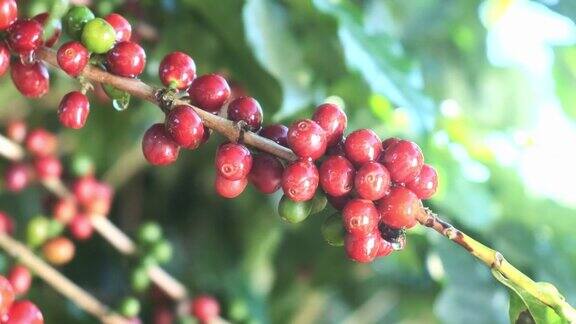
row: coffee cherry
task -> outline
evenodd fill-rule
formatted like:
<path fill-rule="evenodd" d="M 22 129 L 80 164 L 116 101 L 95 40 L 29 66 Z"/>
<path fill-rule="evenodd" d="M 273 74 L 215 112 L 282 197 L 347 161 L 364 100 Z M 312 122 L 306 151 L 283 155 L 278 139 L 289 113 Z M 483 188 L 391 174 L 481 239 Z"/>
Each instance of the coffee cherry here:
<path fill-rule="evenodd" d="M 13 219 L 6 213 L 1 211 L 0 212 L 0 233 L 3 233 L 11 235 L 14 233 L 14 228 L 15 228 Z"/>
<path fill-rule="evenodd" d="M 384 152 L 390 147 L 394 145 L 401 140 L 398 138 L 392 137 L 390 138 L 385 139 L 387 140 L 382 141 L 382 151 Z"/>
<path fill-rule="evenodd" d="M 24 19 L 23 20 L 19 20 L 12 24 L 8 31 L 7 41 L 11 49 L 19 54 L 26 54 L 35 50 L 42 45 L 43 41 L 42 37 L 43 33 L 43 27 L 37 20 Z"/>
<path fill-rule="evenodd" d="M 380 216 L 376 207 L 372 201 L 363 199 L 352 199 L 347 203 L 342 212 L 343 227 L 351 234 L 364 236 L 376 230 L 380 219 Z"/>
<path fill-rule="evenodd" d="M 116 42 L 121 43 L 119 42 L 130 41 L 132 32 L 132 28 L 130 24 L 123 16 L 116 13 L 111 13 L 104 18 L 114 29 L 116 33 Z"/>
<path fill-rule="evenodd" d="M 21 265 L 14 265 L 10 270 L 7 276 L 7 278 L 11 285 L 16 295 L 22 295 L 27 293 L 31 285 L 32 281 L 32 276 L 29 270 L 25 267 Z"/>
<path fill-rule="evenodd" d="M 72 220 L 68 224 L 68 226 L 70 233 L 74 239 L 82 241 L 87 240 L 92 237 L 94 229 L 90 220 L 89 217 L 83 214 L 78 214 L 72 218 Z"/>
<path fill-rule="evenodd" d="M 283 220 L 290 223 L 297 223 L 301 222 L 307 218 L 311 213 L 311 201 L 299 201 L 301 202 L 291 200 L 287 195 L 283 195 L 278 205 L 278 213 Z"/>
<path fill-rule="evenodd" d="M 72 41 L 62 45 L 57 52 L 57 60 L 59 67 L 69 75 L 73 77 L 77 77 L 82 71 L 89 62 L 89 53 L 87 49 L 81 43 L 77 41 Z"/>
<path fill-rule="evenodd" d="M 334 144 L 332 146 L 328 147 L 326 151 L 326 155 L 333 156 L 337 155 L 344 156 L 345 156 L 345 150 L 344 148 L 345 138 L 343 137 Z"/>
<path fill-rule="evenodd" d="M 280 161 L 275 156 L 265 153 L 261 153 L 253 156 L 253 160 L 252 167 L 249 174 L 249 180 L 261 193 L 270 194 L 276 192 L 281 186 L 284 167 Z"/>
<path fill-rule="evenodd" d="M 337 143 L 342 137 L 345 130 L 347 126 L 347 117 L 340 107 L 334 104 L 329 103 L 325 103 L 317 107 L 312 119 L 325 130 L 326 134 L 327 142 L 327 146 L 329 147 Z"/>
<path fill-rule="evenodd" d="M 90 111 L 90 105 L 87 96 L 78 91 L 72 91 L 64 96 L 60 103 L 58 110 L 58 117 L 61 124 L 66 127 L 74 129 L 79 129 L 84 127 Z"/>
<path fill-rule="evenodd" d="M 107 215 L 111 206 L 113 197 L 113 189 L 107 184 L 101 182 L 97 182 L 94 188 L 94 194 L 91 200 L 87 201 L 89 202 L 85 204 L 85 209 L 86 213 L 94 215 Z"/>
<path fill-rule="evenodd" d="M 0 317 L 4 318 L 6 313 L 8 313 L 10 309 L 13 304 L 15 297 L 15 293 L 13 288 L 11 284 L 8 279 L 3 276 L 0 276 Z"/>
<path fill-rule="evenodd" d="M 0 31 L 4 30 L 11 26 L 17 19 L 18 15 L 17 4 L 15 0 L 0 0 Z"/>
<path fill-rule="evenodd" d="M 411 190 L 401 187 L 396 187 L 391 190 L 390 194 L 378 202 L 378 210 L 380 214 L 382 222 L 387 226 L 393 229 L 397 229 L 410 228 L 416 225 L 418 216 L 425 212 L 421 201 Z"/>
<path fill-rule="evenodd" d="M 90 203 L 94 196 L 97 189 L 98 183 L 92 176 L 89 175 L 76 179 L 72 186 L 72 190 L 74 194 L 75 198 L 80 204 L 85 206 Z"/>
<path fill-rule="evenodd" d="M 191 99 L 192 103 L 205 110 L 210 112 L 217 113 L 230 97 L 231 91 L 227 81 L 221 76 L 217 74 L 206 74 L 208 75 L 203 75 L 194 80 L 188 90 L 188 93 Z"/>
<path fill-rule="evenodd" d="M 284 147 L 288 147 L 287 139 L 288 135 L 288 129 L 285 125 L 279 124 L 274 124 L 264 127 L 259 131 L 259 135 L 269 139 Z"/>
<path fill-rule="evenodd" d="M 353 166 L 344 156 L 330 156 L 322 163 L 319 170 L 320 178 L 320 183 L 324 191 L 329 195 L 339 197 L 347 194 L 353 189 L 355 170 Z"/>
<path fill-rule="evenodd" d="M 230 180 L 218 174 L 217 173 L 215 181 L 215 188 L 217 193 L 222 197 L 231 199 L 237 197 L 243 192 L 246 187 L 248 182 L 248 178 L 244 178 L 237 180 Z"/>
<path fill-rule="evenodd" d="M 192 107 L 184 105 L 180 105 L 173 108 L 166 117 L 165 125 L 166 131 L 177 144 L 188 149 L 194 149 L 200 146 L 204 137 L 204 126 L 201 119 Z"/>
<path fill-rule="evenodd" d="M 62 32 L 62 24 L 60 19 L 53 19 L 49 20 L 49 13 L 45 12 L 37 15 L 31 19 L 38 21 L 42 26 L 45 31 L 49 27 L 50 27 L 52 31 L 52 35 L 49 39 L 44 41 L 44 46 L 51 48 L 56 44 L 60 37 Z M 52 25 L 46 26 L 47 22 Z"/>
<path fill-rule="evenodd" d="M 383 238 L 381 238 L 380 237 L 378 250 L 377 257 L 384 257 L 390 255 L 394 250 L 392 244 Z"/>
<path fill-rule="evenodd" d="M 132 297 L 125 297 L 121 302 L 119 308 L 119 312 L 124 316 L 130 318 L 137 316 L 140 312 L 141 308 L 140 302 L 136 298 Z"/>
<path fill-rule="evenodd" d="M 169 262 L 172 258 L 173 254 L 173 248 L 169 241 L 163 240 L 161 240 L 152 245 L 150 252 L 151 256 L 160 264 L 165 264 Z"/>
<path fill-rule="evenodd" d="M 132 42 L 123 42 L 116 45 L 107 55 L 107 65 L 112 73 L 123 77 L 134 78 L 139 76 L 143 72 L 146 61 L 146 56 L 145 52 L 140 45 Z"/>
<path fill-rule="evenodd" d="M 58 143 L 57 139 L 55 135 L 45 130 L 45 129 L 40 128 L 30 131 L 26 138 L 25 143 L 26 148 L 30 154 L 36 157 L 42 157 L 52 155 L 54 155 L 56 151 Z"/>
<path fill-rule="evenodd" d="M 304 161 L 297 161 L 286 168 L 283 175 L 282 182 L 282 188 L 285 195 L 292 200 L 299 202 L 302 201 L 307 201 L 313 198 L 319 183 L 319 174 L 317 168 L 312 162 Z"/>
<path fill-rule="evenodd" d="M 63 198 L 56 201 L 52 207 L 52 214 L 53 218 L 63 224 L 69 223 L 75 216 L 77 212 L 77 207 L 76 202 L 72 199 Z"/>
<path fill-rule="evenodd" d="M 147 221 L 138 228 L 137 235 L 138 241 L 143 244 L 151 245 L 157 242 L 162 239 L 163 235 L 161 226 L 157 222 Z"/>
<path fill-rule="evenodd" d="M 302 158 L 308 158 L 315 160 L 321 157 L 326 152 L 327 142 L 325 132 L 316 122 L 308 119 L 295 121 L 289 128 L 287 140 L 289 147 L 293 150 L 295 154 Z"/>
<path fill-rule="evenodd" d="M 13 303 L 7 315 L 7 320 L 2 323 L 6 324 L 43 324 L 44 320 L 41 312 L 36 305 L 28 300 L 20 300 Z"/>
<path fill-rule="evenodd" d="M 28 166 L 22 163 L 14 163 L 6 168 L 4 176 L 4 180 L 6 189 L 12 192 L 19 192 L 28 186 L 31 180 L 31 175 Z"/>
<path fill-rule="evenodd" d="M 259 103 L 254 98 L 250 97 L 241 97 L 234 100 L 229 104 L 228 109 L 228 119 L 236 122 L 243 121 L 246 123 L 250 130 L 255 131 L 259 130 L 261 126 L 263 118 L 263 114 L 262 109 Z"/>
<path fill-rule="evenodd" d="M 4 75 L 7 72 L 10 65 L 10 52 L 8 47 L 4 42 L 0 42 L 0 77 Z"/>
<path fill-rule="evenodd" d="M 366 162 L 357 172 L 354 181 L 354 185 L 357 193 L 362 198 L 375 201 L 380 199 L 383 197 L 389 192 L 391 183 L 390 180 L 390 176 L 387 169 L 379 163 L 375 162 Z"/>
<path fill-rule="evenodd" d="M 345 248 L 347 255 L 351 260 L 362 263 L 367 263 L 373 261 L 377 256 L 380 243 L 380 238 L 378 234 L 373 232 L 366 235 L 347 235 L 345 241 Z"/>
<path fill-rule="evenodd" d="M 86 23 L 82 31 L 81 40 L 83 45 L 91 52 L 99 54 L 104 54 L 113 48 L 116 41 L 116 32 L 112 26 L 105 20 L 100 18 L 95 18 Z"/>
<path fill-rule="evenodd" d="M 161 166 L 170 164 L 176 161 L 178 157 L 180 148 L 176 142 L 174 142 L 166 132 L 163 124 L 153 124 L 146 132 L 143 138 L 142 145 L 143 153 L 147 161 L 153 165 Z"/>
<path fill-rule="evenodd" d="M 49 219 L 45 217 L 41 216 L 36 216 L 30 219 L 26 225 L 26 230 L 25 235 L 27 244 L 33 247 L 37 247 L 46 241 L 50 235 L 50 230 L 51 224 Z"/>
<path fill-rule="evenodd" d="M 413 142 L 405 140 L 400 140 L 387 148 L 386 152 L 382 155 L 381 162 L 385 165 L 389 172 L 392 180 L 399 183 L 405 183 L 413 181 L 422 168 L 424 159 L 422 152 L 418 145 Z"/>
<path fill-rule="evenodd" d="M 360 129 L 350 133 L 346 139 L 344 147 L 347 158 L 353 163 L 357 165 L 361 165 L 367 162 L 374 161 L 378 158 L 382 150 L 382 144 L 378 136 L 371 129 Z"/>
<path fill-rule="evenodd" d="M 21 94 L 29 98 L 37 98 L 41 97 L 47 93 L 49 89 L 49 76 L 48 71 L 43 63 L 37 62 L 33 64 L 26 65 L 18 60 L 12 60 L 10 65 L 11 69 L 11 77 L 14 84 Z"/>
<path fill-rule="evenodd" d="M 239 180 L 247 177 L 252 167 L 252 157 L 250 151 L 243 145 L 232 143 L 227 143 L 220 146 L 216 154 L 215 165 L 217 171 L 219 175 L 229 180 Z"/>
<path fill-rule="evenodd" d="M 419 199 L 428 199 L 432 197 L 435 193 L 437 188 L 438 182 L 437 174 L 435 169 L 431 166 L 427 164 L 424 164 L 418 176 L 415 177 L 412 181 L 407 183 L 406 186 L 413 192 L 417 195 Z"/>
<path fill-rule="evenodd" d="M 331 206 L 337 210 L 342 210 L 345 206 L 351 199 L 350 195 L 346 195 L 335 197 L 336 196 L 327 195 L 327 199 Z"/>
<path fill-rule="evenodd" d="M 317 190 L 312 200 L 310 201 L 311 205 L 311 210 L 310 215 L 316 214 L 321 212 L 326 208 L 327 204 L 327 199 L 326 195 L 321 191 L 323 190 Z"/>
<path fill-rule="evenodd" d="M 6 134 L 8 138 L 15 142 L 20 143 L 26 138 L 27 132 L 27 127 L 26 123 L 21 120 L 13 120 L 8 123 L 6 127 Z"/>
<path fill-rule="evenodd" d="M 66 264 L 70 262 L 74 256 L 75 252 L 75 247 L 73 243 L 68 238 L 64 237 L 57 237 L 46 242 L 42 248 L 43 255 L 49 263 L 56 265 L 62 265 Z"/>
<path fill-rule="evenodd" d="M 192 315 L 196 317 L 200 322 L 205 323 L 209 323 L 214 320 L 218 318 L 220 314 L 220 306 L 218 302 L 214 297 L 207 295 L 199 295 L 192 300 L 191 305 L 191 311 Z"/>
<path fill-rule="evenodd" d="M 193 59 L 185 53 L 176 51 L 169 54 L 164 57 L 159 66 L 159 77 L 164 86 L 173 88 L 179 90 L 185 90 L 191 85 L 196 76 L 196 66 Z"/>
<path fill-rule="evenodd" d="M 344 228 L 342 223 L 342 219 L 340 213 L 334 213 L 327 218 L 322 225 L 321 230 L 323 237 L 328 244 L 332 246 L 343 246 L 346 232 Z"/>
<path fill-rule="evenodd" d="M 130 276 L 130 280 L 131 288 L 136 292 L 140 293 L 146 291 L 150 285 L 151 280 L 148 274 L 148 270 L 145 266 L 141 266 L 136 268 L 131 272 Z"/>
<path fill-rule="evenodd" d="M 73 6 L 64 17 L 63 20 L 64 29 L 68 36 L 76 40 L 80 40 L 83 30 L 86 24 L 92 20 L 96 18 L 90 9 L 84 6 Z"/>
<path fill-rule="evenodd" d="M 53 156 L 45 156 L 37 158 L 34 162 L 34 165 L 37 175 L 40 180 L 48 180 L 60 178 L 62 171 L 62 165 L 59 159 Z"/>

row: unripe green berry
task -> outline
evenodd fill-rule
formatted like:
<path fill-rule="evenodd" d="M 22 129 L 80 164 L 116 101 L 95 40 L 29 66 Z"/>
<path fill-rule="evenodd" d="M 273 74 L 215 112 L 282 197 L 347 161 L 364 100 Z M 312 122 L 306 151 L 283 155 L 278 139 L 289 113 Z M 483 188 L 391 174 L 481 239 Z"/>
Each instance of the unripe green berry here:
<path fill-rule="evenodd" d="M 73 39 L 80 40 L 84 26 L 90 21 L 94 19 L 95 17 L 91 10 L 84 6 L 75 6 L 70 9 L 63 19 L 63 26 L 66 33 L 69 37 Z"/>
<path fill-rule="evenodd" d="M 86 24 L 82 32 L 81 40 L 84 46 L 91 52 L 99 54 L 102 54 L 107 52 L 114 47 L 116 39 L 116 33 L 114 29 L 106 20 L 99 18 L 95 18 Z"/>
<path fill-rule="evenodd" d="M 173 253 L 172 245 L 167 241 L 165 240 L 160 240 L 153 245 L 150 251 L 152 255 L 160 264 L 164 264 L 170 261 L 172 257 Z"/>
<path fill-rule="evenodd" d="M 341 214 L 338 212 L 327 217 L 321 227 L 321 231 L 324 238 L 327 243 L 333 246 L 343 246 L 345 237 L 345 230 L 343 226 Z"/>
<path fill-rule="evenodd" d="M 72 163 L 72 169 L 75 176 L 80 177 L 88 175 L 94 173 L 94 164 L 92 160 L 89 156 L 80 154 L 74 157 Z"/>
<path fill-rule="evenodd" d="M 310 214 L 311 208 L 311 201 L 301 202 L 296 202 L 290 199 L 285 195 L 281 199 L 278 206 L 278 212 L 282 219 L 290 223 L 297 223 L 301 222 L 307 218 Z"/>
<path fill-rule="evenodd" d="M 140 312 L 141 307 L 140 303 L 137 298 L 131 297 L 127 297 L 122 300 L 122 301 L 119 307 L 119 312 L 126 317 L 131 318 L 137 316 Z"/>
<path fill-rule="evenodd" d="M 37 216 L 29 220 L 26 229 L 26 240 L 29 245 L 33 247 L 37 247 L 44 243 L 48 239 L 50 235 L 50 220 L 43 216 Z"/>
<path fill-rule="evenodd" d="M 138 230 L 137 236 L 139 241 L 144 244 L 154 244 L 162 238 L 162 230 L 158 223 L 152 222 L 147 222 L 142 224 Z"/>
<path fill-rule="evenodd" d="M 49 219 L 49 226 L 48 231 L 49 229 L 48 237 L 50 238 L 55 237 L 59 235 L 63 232 L 64 228 L 64 224 L 54 219 Z"/>
<path fill-rule="evenodd" d="M 149 279 L 147 268 L 143 267 L 136 267 L 132 272 L 130 278 L 131 282 L 131 286 L 134 291 L 140 293 L 145 291 L 150 285 L 150 277 Z"/>
<path fill-rule="evenodd" d="M 311 210 L 310 214 L 312 215 L 320 212 L 324 210 L 327 204 L 327 199 L 323 192 L 321 190 L 317 190 L 314 197 L 311 202 Z"/>

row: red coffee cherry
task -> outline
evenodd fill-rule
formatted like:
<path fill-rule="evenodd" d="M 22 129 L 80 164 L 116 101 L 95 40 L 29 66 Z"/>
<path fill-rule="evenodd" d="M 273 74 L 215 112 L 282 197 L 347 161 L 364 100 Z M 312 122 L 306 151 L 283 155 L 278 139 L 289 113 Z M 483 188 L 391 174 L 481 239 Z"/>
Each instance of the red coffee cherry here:
<path fill-rule="evenodd" d="M 263 118 L 263 114 L 262 109 L 259 103 L 254 98 L 250 97 L 241 97 L 234 100 L 229 104 L 228 109 L 228 119 L 236 122 L 240 121 L 244 121 L 248 126 L 250 130 L 256 131 L 260 129 L 262 122 Z"/>
<path fill-rule="evenodd" d="M 147 161 L 153 165 L 157 165 L 159 166 L 171 164 L 177 160 L 179 153 L 179 147 L 177 143 L 172 140 L 165 130 L 164 125 L 162 124 L 153 124 L 146 132 L 143 138 L 142 145 L 143 153 Z"/>
<path fill-rule="evenodd" d="M 380 237 L 378 250 L 377 257 L 384 257 L 390 255 L 394 250 L 392 244 L 383 238 L 381 238 Z"/>
<path fill-rule="evenodd" d="M 222 197 L 231 199 L 237 197 L 243 192 L 246 187 L 248 182 L 248 178 L 244 178 L 237 180 L 230 180 L 225 178 L 218 174 L 216 174 L 215 185 L 216 192 Z"/>
<path fill-rule="evenodd" d="M 411 190 L 401 187 L 395 187 L 389 192 L 391 193 L 378 202 L 378 209 L 380 213 L 382 222 L 387 226 L 394 229 L 410 228 L 415 226 L 417 222 L 417 217 L 421 214 L 425 212 L 421 201 Z"/>
<path fill-rule="evenodd" d="M 342 212 L 342 216 L 344 228 L 351 234 L 365 236 L 375 231 L 378 225 L 380 217 L 378 210 L 372 201 L 363 199 L 352 199 L 347 203 Z"/>
<path fill-rule="evenodd" d="M 68 228 L 73 238 L 77 240 L 83 241 L 91 238 L 94 230 L 91 222 L 88 216 L 81 214 L 77 214 L 68 224 Z"/>
<path fill-rule="evenodd" d="M 80 42 L 76 41 L 71 41 L 64 44 L 58 49 L 57 54 L 57 60 L 59 67 L 69 75 L 73 77 L 77 77 L 82 71 L 88 63 L 90 54 L 86 48 Z"/>
<path fill-rule="evenodd" d="M 339 197 L 347 194 L 353 189 L 355 170 L 353 166 L 344 156 L 330 156 L 322 163 L 319 170 L 321 186 L 325 193 L 332 196 Z"/>
<path fill-rule="evenodd" d="M 10 235 L 14 234 L 14 228 L 15 228 L 13 219 L 6 213 L 1 211 L 0 212 L 0 233 L 6 233 Z"/>
<path fill-rule="evenodd" d="M 388 138 L 382 142 L 382 149 L 384 153 L 389 147 L 390 147 L 394 145 L 400 141 L 400 139 L 399 138 L 391 137 L 392 138 Z"/>
<path fill-rule="evenodd" d="M 357 172 L 354 181 L 354 185 L 357 193 L 362 198 L 374 201 L 382 198 L 389 192 L 391 183 L 388 171 L 384 166 L 376 162 L 366 162 Z"/>
<path fill-rule="evenodd" d="M 121 42 L 130 41 L 132 32 L 132 28 L 130 24 L 122 15 L 115 13 L 111 13 L 104 18 L 114 29 L 116 33 L 116 42 L 119 43 Z"/>
<path fill-rule="evenodd" d="M 401 140 L 388 147 L 385 153 L 382 155 L 381 162 L 385 165 L 389 172 L 392 180 L 399 183 L 406 183 L 412 181 L 419 174 L 423 164 L 424 158 L 421 150 L 418 145 L 413 142 L 405 140 Z"/>
<path fill-rule="evenodd" d="M 42 157 L 52 155 L 54 155 L 56 151 L 58 143 L 56 136 L 52 133 L 40 128 L 30 131 L 26 138 L 25 143 L 26 148 L 30 154 L 36 157 Z"/>
<path fill-rule="evenodd" d="M 6 133 L 7 137 L 14 141 L 18 143 L 20 143 L 25 140 L 27 133 L 27 127 L 26 123 L 20 120 L 13 120 L 8 123 L 6 127 Z"/>
<path fill-rule="evenodd" d="M 347 235 L 345 239 L 345 248 L 348 258 L 354 261 L 361 263 L 368 263 L 374 260 L 378 254 L 379 244 L 379 240 L 380 238 L 378 234 L 373 232 L 367 235 Z"/>
<path fill-rule="evenodd" d="M 192 107 L 184 105 L 180 105 L 173 108 L 166 117 L 165 125 L 166 131 L 177 144 L 188 149 L 194 149 L 198 147 L 202 144 L 204 136 L 204 126 L 201 119 Z"/>
<path fill-rule="evenodd" d="M 275 156 L 265 153 L 261 153 L 253 156 L 253 161 L 251 170 L 249 174 L 249 180 L 261 193 L 270 194 L 276 192 L 281 186 L 284 167 L 280 161 Z"/>
<path fill-rule="evenodd" d="M 84 127 L 90 111 L 90 104 L 87 96 L 78 91 L 72 91 L 64 96 L 60 103 L 58 111 L 58 117 L 61 124 L 66 127 L 74 129 L 79 129 Z"/>
<path fill-rule="evenodd" d="M 164 57 L 159 66 L 159 76 L 164 86 L 180 90 L 188 89 L 192 83 L 196 76 L 196 66 L 194 61 L 191 57 L 184 53 L 175 51 L 169 54 Z"/>
<path fill-rule="evenodd" d="M 437 188 L 438 182 L 437 174 L 435 169 L 431 166 L 427 164 L 424 164 L 418 176 L 415 177 L 412 181 L 407 183 L 406 186 L 413 192 L 417 195 L 419 199 L 423 199 L 423 200 L 431 198 L 435 193 Z"/>
<path fill-rule="evenodd" d="M 38 21 L 29 19 L 25 19 L 14 22 L 8 31 L 8 42 L 11 49 L 19 54 L 26 54 L 35 50 L 42 45 L 43 41 L 42 37 L 43 33 L 43 27 Z"/>
<path fill-rule="evenodd" d="M 307 119 L 295 121 L 289 128 L 288 136 L 287 140 L 289 147 L 293 150 L 295 154 L 302 158 L 308 158 L 315 160 L 321 157 L 325 153 L 327 145 L 325 131 L 314 121 Z"/>
<path fill-rule="evenodd" d="M 4 42 L 0 42 L 0 77 L 4 75 L 7 72 L 10 65 L 10 52 L 8 47 Z"/>
<path fill-rule="evenodd" d="M 335 104 L 326 103 L 317 107 L 312 119 L 317 123 L 325 130 L 326 134 L 327 142 L 327 146 L 329 147 L 337 143 L 342 137 L 345 130 L 347 126 L 347 117 L 340 107 Z"/>
<path fill-rule="evenodd" d="M 14 265 L 10 270 L 7 276 L 7 278 L 11 285 L 16 295 L 22 295 L 27 293 L 31 285 L 32 281 L 32 276 L 29 270 L 25 267 L 21 265 Z"/>
<path fill-rule="evenodd" d="M 112 50 L 107 53 L 107 65 L 112 73 L 123 77 L 132 78 L 138 77 L 143 72 L 146 62 L 146 55 L 141 46 L 135 43 L 127 41 L 116 44 Z"/>
<path fill-rule="evenodd" d="M 61 35 L 62 29 L 62 24 L 60 19 L 56 19 L 49 21 L 53 25 L 49 27 L 51 27 L 53 31 L 52 35 L 49 39 L 45 41 L 44 46 L 51 48 L 56 44 L 59 39 Z M 38 21 L 42 25 L 45 30 L 47 21 L 48 22 L 49 13 L 45 12 L 37 15 L 31 19 Z"/>
<path fill-rule="evenodd" d="M 112 188 L 108 184 L 100 182 L 96 182 L 92 199 L 88 201 L 85 205 L 85 210 L 87 214 L 94 215 L 107 215 L 111 206 L 114 193 Z"/>
<path fill-rule="evenodd" d="M 28 186 L 31 180 L 30 170 L 29 170 L 28 166 L 22 163 L 14 163 L 6 168 L 4 176 L 4 180 L 6 189 L 12 192 L 19 192 Z"/>
<path fill-rule="evenodd" d="M 18 15 L 17 4 L 15 0 L 0 0 L 0 31 L 4 30 L 11 26 L 17 19 Z"/>
<path fill-rule="evenodd" d="M 382 144 L 378 136 L 371 129 L 358 129 L 347 136 L 344 147 L 347 158 L 356 165 L 361 165 L 367 162 L 374 161 L 378 158 L 382 150 Z"/>
<path fill-rule="evenodd" d="M 3 324 L 43 324 L 44 322 L 43 317 L 41 312 L 36 305 L 28 300 L 20 300 L 15 302 L 14 302 L 7 315 L 7 319 Z"/>
<path fill-rule="evenodd" d="M 217 171 L 219 175 L 229 180 L 239 180 L 247 177 L 252 167 L 252 157 L 250 151 L 243 145 L 232 143 L 227 143 L 220 146 L 216 154 L 215 165 Z"/>
<path fill-rule="evenodd" d="M 319 183 L 319 174 L 317 168 L 312 162 L 306 161 L 297 161 L 287 167 L 284 172 L 282 180 L 282 188 L 285 195 L 292 200 L 298 202 L 303 201 L 307 201 L 313 198 Z"/>
<path fill-rule="evenodd" d="M 77 213 L 77 206 L 75 200 L 63 198 L 56 201 L 52 207 L 52 214 L 53 218 L 63 224 L 69 223 Z"/>
<path fill-rule="evenodd" d="M 62 165 L 59 159 L 53 156 L 47 156 L 43 157 L 35 158 L 34 165 L 37 175 L 40 180 L 48 180 L 60 178 L 62 171 Z"/>
<path fill-rule="evenodd" d="M 46 242 L 42 248 L 42 252 L 46 260 L 50 263 L 56 265 L 63 265 L 69 263 L 73 259 L 75 252 L 75 247 L 72 241 L 65 237 L 61 236 L 50 240 Z"/>
<path fill-rule="evenodd" d="M 220 314 L 220 306 L 218 301 L 214 297 L 207 295 L 200 295 L 192 300 L 191 305 L 191 314 L 197 318 L 200 322 L 205 323 L 209 323 L 214 320 L 218 318 Z"/>
<path fill-rule="evenodd" d="M 284 147 L 288 147 L 287 139 L 288 135 L 288 129 L 285 125 L 279 124 L 272 124 L 267 126 L 266 126 L 261 129 L 258 134 L 261 136 L 269 139 Z"/>
<path fill-rule="evenodd" d="M 4 318 L 11 308 L 15 299 L 15 294 L 13 288 L 8 279 L 3 276 L 0 276 L 0 318 Z"/>
<path fill-rule="evenodd" d="M 327 199 L 331 206 L 337 210 L 343 210 L 343 209 L 348 202 L 352 199 L 349 195 L 345 195 L 337 197 L 327 195 Z"/>
<path fill-rule="evenodd" d="M 25 65 L 20 62 L 20 60 L 12 60 L 10 65 L 11 69 L 11 77 L 14 84 L 21 94 L 29 98 L 37 98 L 41 97 L 47 93 L 49 89 L 49 76 L 48 71 L 43 63 L 38 62 L 33 64 Z"/>
<path fill-rule="evenodd" d="M 217 74 L 208 74 L 199 77 L 193 81 L 188 91 L 190 97 L 193 104 L 205 110 L 213 113 L 217 113 L 230 97 L 231 91 L 227 81 L 221 76 Z"/>
<path fill-rule="evenodd" d="M 98 182 L 91 176 L 86 176 L 76 179 L 72 186 L 72 190 L 76 199 L 81 205 L 86 206 L 92 201 L 95 196 L 98 184 Z"/>
<path fill-rule="evenodd" d="M 343 137 L 334 144 L 332 146 L 328 147 L 326 151 L 326 155 L 333 156 L 337 155 L 344 156 L 345 156 L 345 150 L 344 148 L 345 138 Z"/>

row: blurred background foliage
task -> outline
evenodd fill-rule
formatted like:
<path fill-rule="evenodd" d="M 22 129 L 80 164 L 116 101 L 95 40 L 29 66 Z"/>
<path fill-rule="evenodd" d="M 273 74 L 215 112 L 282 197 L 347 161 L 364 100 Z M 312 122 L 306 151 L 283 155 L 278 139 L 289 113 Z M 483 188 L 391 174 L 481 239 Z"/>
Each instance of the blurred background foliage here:
<path fill-rule="evenodd" d="M 576 91 L 576 4 L 570 0 L 422 0 L 414 1 L 386 0 L 96 0 L 87 2 L 101 16 L 115 10 L 129 18 L 148 54 L 145 81 L 158 85 L 157 68 L 162 56 L 173 50 L 186 51 L 196 60 L 199 73 L 218 72 L 228 75 L 237 93 L 248 93 L 261 101 L 267 122 L 284 122 L 312 114 L 313 107 L 327 99 L 341 103 L 349 116 L 349 129 L 372 127 L 381 137 L 400 136 L 416 140 L 440 175 L 440 190 L 429 206 L 477 239 L 503 252 L 511 262 L 538 281 L 553 282 L 572 304 L 576 304 L 576 194 L 573 188 L 576 181 Z M 330 209 L 298 226 L 283 224 L 275 211 L 280 194 L 266 197 L 249 188 L 238 200 L 224 200 L 213 193 L 213 152 L 222 138 L 216 135 L 200 151 L 182 152 L 177 164 L 163 168 L 148 167 L 140 154 L 140 140 L 146 128 L 163 119 L 158 109 L 135 99 L 128 110 L 116 113 L 109 103 L 95 98 L 88 126 L 80 131 L 60 129 L 54 113 L 61 95 L 79 86 L 59 72 L 52 75 L 52 91 L 43 100 L 29 101 L 18 95 L 7 76 L 0 81 L 0 118 L 4 121 L 24 116 L 31 124 L 58 131 L 63 144 L 60 150 L 70 166 L 81 156 L 93 158 L 98 174 L 116 186 L 117 194 L 111 219 L 130 234 L 142 221 L 152 219 L 161 223 L 175 247 L 176 256 L 167 269 L 196 293 L 205 292 L 217 295 L 223 301 L 224 317 L 238 323 L 509 323 L 507 289 L 496 282 L 487 268 L 439 235 L 423 229 L 411 231 L 406 250 L 366 266 L 347 261 L 343 250 L 325 245 L 318 229 Z M 79 245 L 77 258 L 62 271 L 110 305 L 127 292 L 128 263 L 99 238 Z M 41 306 L 49 323 L 94 321 L 39 282 L 30 297 Z M 1 208 L 10 212 L 21 222 L 43 210 L 44 191 L 38 187 L 16 196 L 3 191 L 0 197 Z M 28 15 L 46 11 L 54 1 L 34 0 L 24 1 Z M 150 322 L 151 307 L 145 307 L 144 322 Z"/>

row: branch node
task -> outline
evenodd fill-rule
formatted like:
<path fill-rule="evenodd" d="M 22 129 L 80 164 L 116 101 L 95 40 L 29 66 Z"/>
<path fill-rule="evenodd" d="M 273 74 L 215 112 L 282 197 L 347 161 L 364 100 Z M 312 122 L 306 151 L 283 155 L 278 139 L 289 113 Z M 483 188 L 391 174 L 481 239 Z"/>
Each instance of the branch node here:
<path fill-rule="evenodd" d="M 171 88 L 161 88 L 163 89 L 158 89 L 154 94 L 161 109 L 164 113 L 168 113 L 173 105 L 175 100 L 176 100 L 178 94 L 176 90 Z"/>
<path fill-rule="evenodd" d="M 235 142 L 239 144 L 243 144 L 244 140 L 244 136 L 246 131 L 249 131 L 248 125 L 245 121 L 241 120 L 234 124 L 235 129 L 236 127 L 237 132 L 237 136 Z"/>
<path fill-rule="evenodd" d="M 504 258 L 502 254 L 498 251 L 495 251 L 494 258 L 494 259 L 490 266 L 492 269 L 496 269 L 496 270 L 500 269 L 501 266 L 504 260 Z"/>

